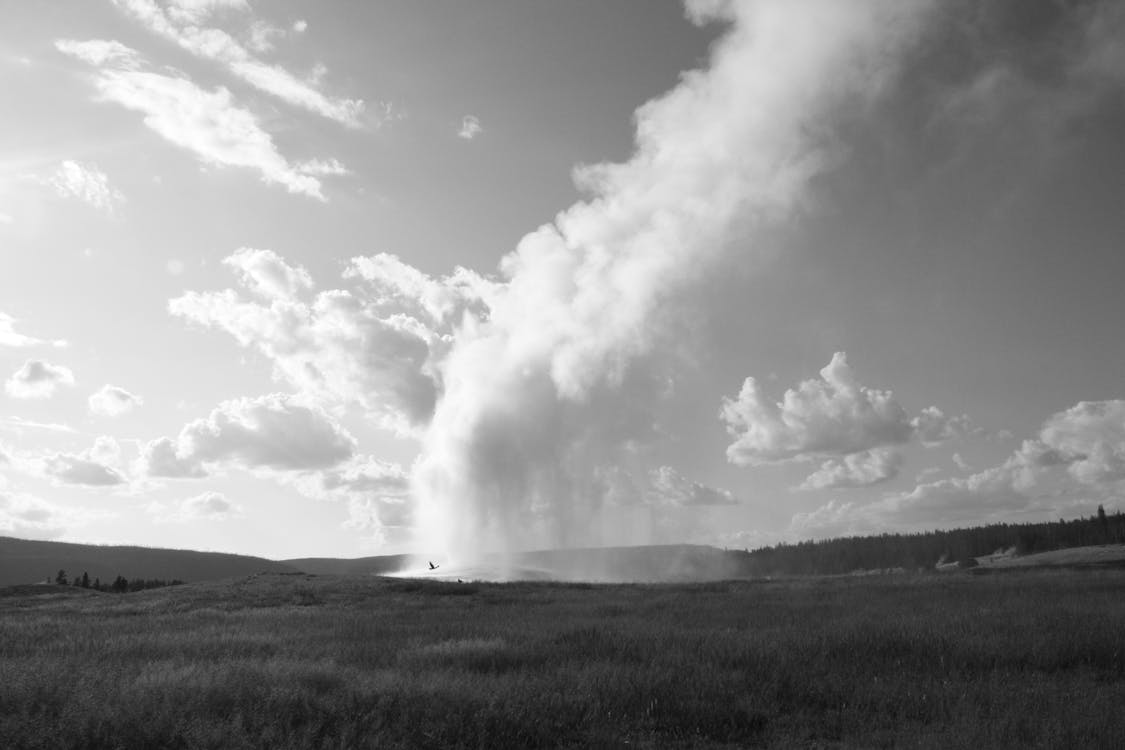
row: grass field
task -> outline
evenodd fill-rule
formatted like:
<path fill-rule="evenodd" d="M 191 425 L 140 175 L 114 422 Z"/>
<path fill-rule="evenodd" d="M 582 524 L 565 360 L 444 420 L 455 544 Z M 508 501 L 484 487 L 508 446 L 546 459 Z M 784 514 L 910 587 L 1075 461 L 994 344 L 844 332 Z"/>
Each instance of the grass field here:
<path fill-rule="evenodd" d="M 1000 576 L 899 576 L 671 585 L 485 584 L 275 574 L 117 595 L 51 586 L 10 588 L 0 600 L 0 748 L 565 747 L 1120 747 L 1125 739 L 1125 571 L 1031 572 Z"/>

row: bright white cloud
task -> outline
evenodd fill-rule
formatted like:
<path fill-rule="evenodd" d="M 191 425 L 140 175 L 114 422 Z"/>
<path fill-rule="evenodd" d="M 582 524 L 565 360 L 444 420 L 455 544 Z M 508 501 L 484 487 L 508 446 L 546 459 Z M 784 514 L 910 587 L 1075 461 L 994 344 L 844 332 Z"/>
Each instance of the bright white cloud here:
<path fill-rule="evenodd" d="M 224 402 L 207 417 L 185 425 L 176 438 L 160 438 L 145 445 L 142 451 L 141 467 L 150 477 L 199 477 L 208 475 L 208 467 L 231 467 L 280 471 L 297 471 L 331 468 L 352 457 L 355 452 L 355 439 L 321 409 L 288 395 L 272 394 L 255 398 L 245 398 Z"/>
<path fill-rule="evenodd" d="M 232 255 L 224 259 L 223 263 L 237 272 L 241 284 L 250 291 L 268 300 L 275 299 L 293 299 L 300 293 L 312 289 L 313 281 L 305 268 L 288 266 L 274 251 L 248 248 L 241 248 Z"/>
<path fill-rule="evenodd" d="M 819 489 L 865 487 L 889 480 L 897 476 L 904 460 L 899 451 L 884 447 L 878 447 L 823 462 L 818 470 L 806 478 L 799 488 L 808 490 Z"/>
<path fill-rule="evenodd" d="M 339 99 L 328 97 L 312 85 L 279 66 L 266 63 L 256 57 L 229 34 L 221 29 L 198 26 L 215 7 L 216 3 L 192 4 L 178 7 L 166 14 L 154 0 L 113 0 L 114 4 L 155 32 L 196 56 L 223 64 L 234 75 L 258 89 L 276 97 L 287 103 L 349 126 L 358 127 L 365 107 L 361 99 Z M 258 38 L 258 43 L 268 42 L 268 36 L 264 39 Z"/>
<path fill-rule="evenodd" d="M 16 493 L 0 490 L 0 534 L 33 539 L 53 539 L 60 536 L 77 520 L 79 515 L 27 493 Z"/>
<path fill-rule="evenodd" d="M 270 135 L 262 129 L 254 115 L 248 110 L 236 106 L 229 91 L 221 87 L 209 92 L 183 76 L 162 74 L 140 69 L 140 59 L 134 52 L 129 65 L 122 65 L 119 57 L 109 58 L 94 75 L 94 83 L 100 98 L 142 113 L 147 126 L 169 142 L 193 152 L 204 164 L 249 168 L 258 171 L 264 182 L 285 186 L 291 192 L 324 200 L 320 180 L 291 164 L 279 153 Z M 83 59 L 88 57 L 74 51 L 79 43 L 64 40 L 55 43 L 59 50 Z"/>
<path fill-rule="evenodd" d="M 1089 484 L 1099 484 L 1125 480 L 1125 399 L 1095 402 L 1081 402 L 1067 410 L 1054 415 L 1046 422 L 1039 436 L 1042 443 L 1068 465 L 1068 471 L 1078 481 Z"/>
<path fill-rule="evenodd" d="M 73 372 L 65 366 L 55 365 L 43 360 L 29 360 L 5 381 L 5 392 L 13 398 L 28 399 L 50 398 L 60 386 L 73 386 L 75 382 Z"/>
<path fill-rule="evenodd" d="M 922 483 L 908 491 L 889 495 L 869 504 L 832 502 L 815 511 L 794 516 L 794 530 L 801 534 L 819 536 L 969 525 L 1091 512 L 1098 503 L 1113 504 L 1125 489 L 1125 400 L 1080 403 L 1047 419 L 1037 437 L 1026 441 L 1004 462 L 970 475 Z"/>
<path fill-rule="evenodd" d="M 96 67 L 111 66 L 126 70 L 137 69 L 141 66 L 141 58 L 136 51 L 114 40 L 95 40 L 81 41 L 64 39 L 56 42 L 56 48 L 60 51 Z"/>
<path fill-rule="evenodd" d="M 15 331 L 16 319 L 0 311 L 0 346 L 17 347 L 29 347 L 41 345 L 50 345 L 61 348 L 66 346 L 68 342 L 61 340 L 49 341 L 21 334 Z"/>
<path fill-rule="evenodd" d="M 491 284 L 462 268 L 452 276 L 437 280 L 420 273 L 389 254 L 354 259 L 344 277 L 359 288 L 323 291 L 306 300 L 312 284 L 306 270 L 290 266 L 272 251 L 243 249 L 223 261 L 238 273 L 240 284 L 257 299 L 247 299 L 235 290 L 202 293 L 190 292 L 169 302 L 170 313 L 194 322 L 226 330 L 243 345 L 256 348 L 274 363 L 277 373 L 298 389 L 321 398 L 360 404 L 388 427 L 406 432 L 429 419 L 440 383 L 436 363 L 448 348 L 448 339 L 466 311 L 482 316 Z"/>
<path fill-rule="evenodd" d="M 830 363 L 820 371 L 821 379 L 804 381 L 795 388 L 787 390 L 779 403 L 766 398 L 754 377 L 747 378 L 737 399 L 724 399 L 721 415 L 735 441 L 727 449 L 728 460 L 742 466 L 824 456 L 839 456 L 866 451 L 879 446 L 906 443 L 914 432 L 909 417 L 890 391 L 873 390 L 858 383 L 844 353 L 837 352 Z"/>
<path fill-rule="evenodd" d="M 484 131 L 478 118 L 472 115 L 467 115 L 462 118 L 461 126 L 458 132 L 458 137 L 467 140 L 472 140 Z"/>
<path fill-rule="evenodd" d="M 129 412 L 143 404 L 143 398 L 117 386 L 107 384 L 88 397 L 88 407 L 91 413 L 102 416 L 118 416 Z"/>
<path fill-rule="evenodd" d="M 109 177 L 94 164 L 65 160 L 47 181 L 61 197 L 73 197 L 109 214 L 113 214 L 117 206 L 125 201 L 124 195 L 118 190 L 109 185 Z"/>

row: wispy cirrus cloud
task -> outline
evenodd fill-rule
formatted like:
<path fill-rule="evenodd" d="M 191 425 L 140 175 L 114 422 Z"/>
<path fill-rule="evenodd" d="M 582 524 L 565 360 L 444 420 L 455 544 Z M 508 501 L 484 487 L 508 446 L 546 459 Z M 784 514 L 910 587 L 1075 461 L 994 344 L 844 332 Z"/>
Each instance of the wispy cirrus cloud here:
<path fill-rule="evenodd" d="M 144 115 L 144 124 L 168 141 L 192 152 L 205 164 L 249 168 L 258 171 L 264 182 L 285 186 L 290 192 L 325 200 L 320 180 L 308 171 L 289 162 L 278 150 L 272 138 L 260 125 L 253 113 L 236 105 L 230 92 L 221 86 L 209 92 L 182 75 L 159 73 L 147 69 L 142 57 L 133 50 L 116 42 L 60 40 L 55 45 L 60 51 L 95 66 L 94 85 L 101 100 L 113 102 Z M 325 173 L 317 167 L 312 172 Z M 316 166 L 326 162 L 311 162 Z"/>
<path fill-rule="evenodd" d="M 195 56 L 222 64 L 234 75 L 252 86 L 289 104 L 351 127 L 360 127 L 364 110 L 363 100 L 327 96 L 314 85 L 278 65 L 266 63 L 230 34 L 221 29 L 201 26 L 218 7 L 249 10 L 246 2 L 172 2 L 166 11 L 153 0 L 112 0 L 116 6 L 155 33 L 173 42 Z M 270 38 L 285 30 L 259 23 L 251 25 L 250 44 L 259 51 L 267 51 L 272 45 Z"/>

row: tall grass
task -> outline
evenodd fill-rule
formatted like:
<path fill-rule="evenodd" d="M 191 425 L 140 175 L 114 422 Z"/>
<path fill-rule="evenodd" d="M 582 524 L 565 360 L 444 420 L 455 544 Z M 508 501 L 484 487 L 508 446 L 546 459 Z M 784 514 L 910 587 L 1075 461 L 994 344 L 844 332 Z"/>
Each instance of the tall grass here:
<path fill-rule="evenodd" d="M 76 591 L 0 598 L 0 748 L 167 748 L 684 747 L 798 746 L 827 747 L 1118 747 L 1125 729 L 1125 571 L 1037 573 L 998 577 L 901 577 L 680 585 L 452 584 L 363 578 L 264 576 L 226 584 L 202 584 L 116 596 Z"/>

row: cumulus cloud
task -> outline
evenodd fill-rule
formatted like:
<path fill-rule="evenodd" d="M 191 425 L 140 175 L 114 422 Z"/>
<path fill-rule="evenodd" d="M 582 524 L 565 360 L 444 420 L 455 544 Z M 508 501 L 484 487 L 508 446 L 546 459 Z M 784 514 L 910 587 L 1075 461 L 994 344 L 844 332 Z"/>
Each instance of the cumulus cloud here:
<path fill-rule="evenodd" d="M 22 348 L 43 345 L 50 345 L 61 348 L 67 346 L 67 342 L 63 340 L 50 341 L 21 334 L 15 331 L 16 319 L 0 311 L 0 346 Z"/>
<path fill-rule="evenodd" d="M 721 416 L 734 440 L 727 450 L 728 459 L 733 463 L 744 466 L 822 456 L 842 456 L 869 450 L 879 446 L 906 443 L 914 432 L 909 417 L 890 391 L 873 390 L 859 384 L 843 352 L 837 352 L 827 366 L 821 370 L 819 380 L 809 379 L 786 391 L 780 403 L 766 397 L 755 378 L 747 377 L 737 399 L 724 399 Z"/>
<path fill-rule="evenodd" d="M 92 206 L 109 214 L 113 214 L 117 206 L 124 202 L 124 195 L 118 190 L 110 185 L 108 176 L 94 164 L 67 160 L 62 162 L 48 181 L 60 196 L 76 198 Z"/>
<path fill-rule="evenodd" d="M 207 417 L 185 425 L 176 438 L 163 437 L 148 443 L 142 449 L 141 467 L 149 476 L 178 478 L 207 476 L 209 468 L 229 466 L 248 469 L 267 469 L 277 471 L 299 471 L 332 467 L 352 457 L 355 452 L 355 439 L 319 407 L 303 403 L 299 398 L 282 394 L 271 394 L 255 398 L 244 398 L 224 402 Z"/>
<path fill-rule="evenodd" d="M 982 434 L 983 430 L 974 426 L 970 418 L 966 415 L 952 417 L 946 416 L 942 410 L 934 406 L 930 406 L 923 409 L 911 422 L 918 438 L 925 446 L 934 446 L 958 438 L 974 435 Z"/>
<path fill-rule="evenodd" d="M 88 397 L 88 407 L 91 413 L 102 416 L 118 416 L 129 412 L 143 404 L 143 398 L 120 387 L 107 384 Z"/>
<path fill-rule="evenodd" d="M 729 491 L 708 486 L 686 478 L 672 467 L 662 466 L 650 473 L 649 503 L 678 506 L 731 505 L 739 502 Z"/>
<path fill-rule="evenodd" d="M 264 62 L 225 31 L 218 28 L 200 26 L 218 6 L 234 7 L 234 3 L 174 3 L 167 13 L 153 0 L 113 0 L 115 5 L 157 34 L 171 41 L 195 56 L 222 64 L 232 74 L 250 85 L 291 105 L 352 127 L 359 127 L 364 109 L 363 100 L 329 97 L 313 85 L 280 66 Z M 273 27 L 259 25 L 256 36 L 251 25 L 251 42 L 262 52 L 270 48 L 269 38 L 285 32 L 279 29 L 271 33 L 262 31 Z"/>
<path fill-rule="evenodd" d="M 93 486 L 112 486 L 125 483 L 126 479 L 120 472 L 86 455 L 62 454 L 55 454 L 44 459 L 44 474 L 66 484 Z"/>
<path fill-rule="evenodd" d="M 1125 399 L 1094 402 L 1080 402 L 1066 411 L 1055 414 L 1045 423 L 1039 437 L 1051 456 L 1066 464 L 1071 475 L 1079 481 L 1088 484 L 1102 484 L 1125 480 Z"/>
<path fill-rule="evenodd" d="M 229 500 L 222 492 L 207 491 L 174 503 L 153 502 L 149 504 L 146 509 L 158 523 L 183 523 L 195 521 L 222 521 L 242 515 L 243 510 L 241 506 Z"/>
<path fill-rule="evenodd" d="M 921 483 L 909 491 L 894 493 L 869 504 L 833 502 L 809 514 L 794 516 L 795 530 L 829 536 L 841 533 L 868 533 L 892 529 L 920 529 L 1008 521 L 1018 518 L 1049 517 L 1072 513 L 1089 513 L 1097 504 L 1111 502 L 1125 489 L 1125 399 L 1095 402 L 1082 402 L 1047 419 L 1036 437 L 1024 441 L 1004 462 L 969 475 Z"/>
<path fill-rule="evenodd" d="M 462 268 L 449 277 L 434 279 L 386 254 L 353 259 L 343 276 L 353 289 L 332 289 L 311 295 L 313 283 L 305 269 L 291 266 L 272 251 L 242 248 L 223 262 L 238 274 L 240 285 L 251 297 L 230 289 L 220 292 L 190 292 L 168 303 L 171 314 L 229 332 L 241 345 L 255 348 L 272 361 L 279 376 L 304 393 L 345 403 L 359 403 L 386 427 L 407 432 L 426 422 L 432 412 L 439 386 L 436 362 L 448 348 L 453 331 L 469 316 L 484 316 L 491 283 Z"/>
<path fill-rule="evenodd" d="M 461 125 L 458 132 L 458 137 L 467 140 L 472 140 L 484 131 L 478 118 L 472 115 L 467 115 L 462 118 Z"/>
<path fill-rule="evenodd" d="M 14 493 L 0 490 L 0 534 L 33 539 L 53 539 L 61 536 L 76 519 L 76 514 L 58 506 L 26 493 Z"/>
<path fill-rule="evenodd" d="M 864 487 L 890 480 L 897 476 L 904 460 L 899 451 L 884 447 L 879 447 L 847 455 L 840 459 L 833 459 L 823 462 L 817 471 L 807 477 L 800 486 L 801 489 L 819 489 Z"/>
<path fill-rule="evenodd" d="M 87 62 L 98 61 L 93 79 L 100 100 L 113 102 L 144 115 L 144 123 L 168 142 L 193 152 L 204 164 L 249 168 L 258 171 L 264 182 L 284 186 L 291 192 L 324 200 L 320 180 L 289 162 L 278 150 L 272 139 L 250 111 L 236 106 L 230 92 L 221 86 L 209 92 L 182 75 L 158 73 L 145 69 L 143 61 L 136 52 L 115 42 L 59 40 L 55 45 L 60 51 Z M 104 53 L 105 45 L 119 45 L 111 56 Z"/>
<path fill-rule="evenodd" d="M 73 386 L 75 382 L 73 372 L 65 366 L 55 365 L 43 360 L 29 360 L 5 381 L 5 391 L 10 397 L 24 399 L 40 399 L 52 397 L 60 386 Z"/>
<path fill-rule="evenodd" d="M 274 251 L 248 248 L 241 248 L 232 255 L 224 259 L 223 263 L 237 272 L 241 284 L 250 291 L 268 300 L 275 299 L 292 299 L 302 292 L 312 288 L 313 282 L 305 268 L 288 266 Z"/>

